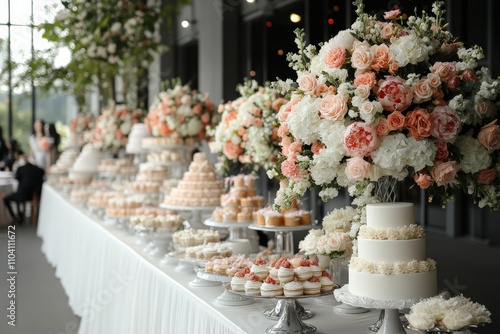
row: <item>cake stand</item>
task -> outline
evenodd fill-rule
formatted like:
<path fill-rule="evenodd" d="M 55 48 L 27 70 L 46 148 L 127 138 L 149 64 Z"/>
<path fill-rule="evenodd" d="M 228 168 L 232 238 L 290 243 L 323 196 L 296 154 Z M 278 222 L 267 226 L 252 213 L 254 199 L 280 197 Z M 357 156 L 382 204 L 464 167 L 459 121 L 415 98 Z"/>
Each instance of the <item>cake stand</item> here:
<path fill-rule="evenodd" d="M 282 307 L 276 324 L 267 328 L 265 333 L 270 334 L 301 333 L 308 334 L 313 334 L 317 332 L 317 327 L 304 323 L 301 319 L 297 311 L 296 305 L 298 299 L 310 298 L 314 298 L 330 294 L 331 292 L 313 295 L 305 295 L 293 297 L 279 296 L 272 297 L 252 296 L 252 298 L 275 299 L 282 302 Z M 227 284 L 225 288 L 229 293 L 242 295 L 247 296 L 243 293 L 236 292 L 231 290 L 231 285 Z"/>
<path fill-rule="evenodd" d="M 204 225 L 211 227 L 222 228 L 227 228 L 229 232 L 228 240 L 245 239 L 249 239 L 251 248 L 250 251 L 252 253 L 259 253 L 259 238 L 257 234 L 254 230 L 250 230 L 247 228 L 255 222 L 253 221 L 244 222 L 228 221 L 220 222 L 210 218 L 204 221 Z"/>
<path fill-rule="evenodd" d="M 182 206 L 170 205 L 162 203 L 159 207 L 164 209 L 177 211 L 190 214 L 189 224 L 191 228 L 200 229 L 204 228 L 203 221 L 204 216 L 208 216 L 214 211 L 216 207 L 196 207 Z"/>
<path fill-rule="evenodd" d="M 480 325 L 471 325 L 465 328 L 463 328 L 459 330 L 454 331 L 441 329 L 436 327 L 428 330 L 421 330 L 410 327 L 410 325 L 406 323 L 404 327 L 410 330 L 422 333 L 435 334 L 449 334 L 456 333 L 467 334 L 471 334 L 473 333 L 469 330 L 472 328 L 477 328 L 482 327 L 486 324 Z"/>
<path fill-rule="evenodd" d="M 382 319 L 378 333 L 383 334 L 407 334 L 400 319 L 399 310 L 412 308 L 410 307 L 421 300 L 419 299 L 397 300 L 380 300 L 357 296 L 350 293 L 348 285 L 344 285 L 343 287 L 334 291 L 334 294 L 337 300 L 356 307 L 384 310 L 384 318 Z"/>
<path fill-rule="evenodd" d="M 208 286 L 205 284 L 214 283 L 218 286 L 222 285 L 226 285 L 230 283 L 232 279 L 232 277 L 210 273 L 205 272 L 204 268 L 195 268 L 195 272 L 197 273 L 197 278 L 189 283 L 190 286 L 195 287 L 203 287 Z M 225 307 L 240 306 L 249 305 L 254 303 L 254 299 L 252 297 L 230 293 L 227 289 L 224 289 L 223 293 L 214 299 L 213 302 L 214 306 Z"/>
<path fill-rule="evenodd" d="M 292 257 L 294 253 L 293 231 L 302 231 L 311 229 L 314 226 L 311 224 L 307 225 L 289 226 L 271 226 L 252 224 L 248 228 L 252 230 L 258 230 L 266 232 L 275 232 L 276 244 L 276 253 L 280 256 Z M 264 314 L 268 319 L 278 319 L 282 310 L 285 308 L 284 299 L 278 299 L 276 306 L 271 310 L 265 311 Z M 312 317 L 312 312 L 304 308 L 296 300 L 294 301 L 296 312 L 301 319 L 308 319 Z"/>

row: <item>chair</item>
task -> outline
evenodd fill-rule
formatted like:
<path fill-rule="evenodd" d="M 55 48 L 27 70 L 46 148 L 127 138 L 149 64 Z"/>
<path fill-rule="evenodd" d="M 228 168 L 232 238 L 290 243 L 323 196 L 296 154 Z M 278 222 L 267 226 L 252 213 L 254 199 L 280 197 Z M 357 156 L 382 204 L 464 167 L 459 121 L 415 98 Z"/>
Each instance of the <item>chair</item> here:
<path fill-rule="evenodd" d="M 27 214 L 26 205 L 29 204 L 31 209 L 31 223 L 34 227 L 35 226 L 37 225 L 39 210 L 41 194 L 41 189 L 39 190 L 35 190 L 32 199 L 30 200 L 25 201 L 22 205 L 23 205 L 23 215 L 24 219 L 28 218 L 29 217 Z"/>

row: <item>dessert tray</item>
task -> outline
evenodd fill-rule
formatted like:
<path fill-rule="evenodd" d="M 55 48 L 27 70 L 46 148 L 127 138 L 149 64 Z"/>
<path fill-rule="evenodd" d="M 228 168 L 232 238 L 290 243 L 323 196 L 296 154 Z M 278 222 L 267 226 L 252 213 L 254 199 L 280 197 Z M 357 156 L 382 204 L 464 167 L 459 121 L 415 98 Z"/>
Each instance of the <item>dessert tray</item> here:
<path fill-rule="evenodd" d="M 302 225 L 292 226 L 276 226 L 262 225 L 252 224 L 248 226 L 250 229 L 263 231 L 268 232 L 291 232 L 298 231 L 309 230 L 315 226 L 315 224 Z"/>
<path fill-rule="evenodd" d="M 195 268 L 199 267 L 203 267 L 208 260 L 204 260 L 196 258 L 188 257 L 184 251 L 173 251 L 164 255 L 163 259 L 159 262 L 163 265 L 174 265 L 176 266 L 175 270 L 178 272 L 182 271 L 187 272 L 192 272 Z"/>
<path fill-rule="evenodd" d="M 292 297 L 282 296 L 267 297 L 263 296 L 252 296 L 252 298 L 277 299 L 278 303 L 275 309 L 279 308 L 278 312 L 278 318 L 276 324 L 267 328 L 265 333 L 269 334 L 288 333 L 299 333 L 312 334 L 317 332 L 317 327 L 305 323 L 300 319 L 302 318 L 299 313 L 299 309 L 297 306 L 297 299 L 313 298 L 330 295 L 333 293 L 328 291 L 328 293 L 309 295 L 296 296 Z M 225 286 L 226 291 L 232 294 L 249 297 L 243 293 L 232 291 L 230 283 Z"/>
<path fill-rule="evenodd" d="M 463 328 L 459 330 L 454 331 L 441 329 L 436 327 L 428 330 L 422 330 L 413 328 L 407 323 L 405 323 L 404 326 L 407 329 L 418 332 L 425 333 L 445 334 L 456 333 L 471 333 L 469 329 L 483 327 L 486 325 L 471 325 L 465 328 Z"/>
<path fill-rule="evenodd" d="M 252 221 L 241 222 L 233 221 L 217 221 L 211 218 L 204 220 L 204 225 L 212 227 L 229 228 L 247 228 L 253 224 L 256 222 Z"/>

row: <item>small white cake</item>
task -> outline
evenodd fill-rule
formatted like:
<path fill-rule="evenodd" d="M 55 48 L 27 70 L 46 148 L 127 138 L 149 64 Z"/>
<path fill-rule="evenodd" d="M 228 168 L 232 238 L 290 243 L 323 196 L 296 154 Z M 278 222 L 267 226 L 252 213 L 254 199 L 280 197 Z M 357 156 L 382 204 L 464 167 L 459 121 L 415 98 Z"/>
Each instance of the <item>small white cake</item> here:
<path fill-rule="evenodd" d="M 150 135 L 146 128 L 146 125 L 143 123 L 137 123 L 132 126 L 131 132 L 128 137 L 128 140 L 126 148 L 126 152 L 130 154 L 138 154 L 143 152 L 143 147 L 142 143 L 144 138 L 148 138 Z"/>

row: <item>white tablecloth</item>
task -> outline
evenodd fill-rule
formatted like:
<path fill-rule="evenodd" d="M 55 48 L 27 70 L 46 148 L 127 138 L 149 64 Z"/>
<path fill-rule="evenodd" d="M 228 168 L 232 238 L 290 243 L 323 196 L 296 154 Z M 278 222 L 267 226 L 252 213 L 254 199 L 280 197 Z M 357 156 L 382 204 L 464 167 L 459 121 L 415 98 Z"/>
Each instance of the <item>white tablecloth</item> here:
<path fill-rule="evenodd" d="M 233 307 L 216 307 L 211 302 L 224 291 L 222 286 L 198 288 L 192 288 L 187 284 L 196 277 L 194 272 L 177 272 L 173 266 L 161 265 L 159 259 L 147 256 L 142 250 L 143 246 L 137 244 L 135 237 L 115 227 L 103 225 L 100 220 L 74 205 L 49 185 L 45 184 L 43 189 L 38 227 L 38 234 L 43 240 L 42 250 L 51 264 L 56 267 L 56 274 L 69 298 L 69 304 L 75 314 L 81 317 L 79 333 L 100 334 L 152 334 L 169 333 L 176 334 L 197 333 L 262 333 L 275 322 L 264 317 L 261 312 L 273 308 L 275 300 L 259 299 L 252 305 Z M 359 315 L 340 315 L 333 313 L 332 307 L 321 306 L 312 299 L 302 299 L 300 304 L 314 312 L 314 317 L 304 322 L 317 326 L 319 333 L 365 333 L 368 325 L 374 323 L 379 313 L 375 311 Z"/>

